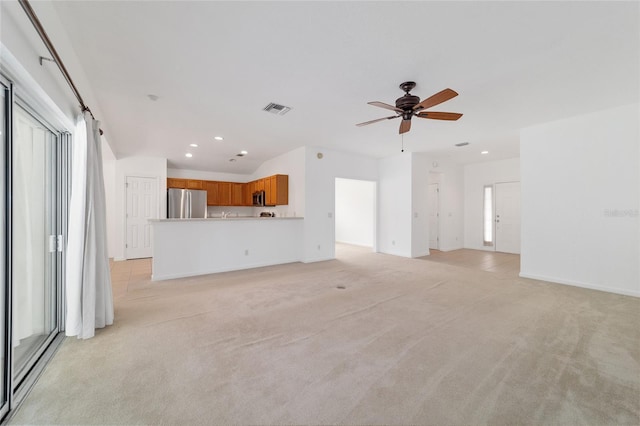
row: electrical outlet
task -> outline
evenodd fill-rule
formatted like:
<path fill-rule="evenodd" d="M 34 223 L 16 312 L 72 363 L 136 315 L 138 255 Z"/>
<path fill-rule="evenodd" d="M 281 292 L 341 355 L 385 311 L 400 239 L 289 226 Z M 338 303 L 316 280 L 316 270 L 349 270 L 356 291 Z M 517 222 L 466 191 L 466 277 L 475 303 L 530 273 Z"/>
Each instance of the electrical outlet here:
<path fill-rule="evenodd" d="M 246 257 L 247 255 L 248 257 L 249 252 L 248 249 L 245 249 L 244 253 Z"/>
<path fill-rule="evenodd" d="M 392 245 L 395 246 L 395 240 L 392 240 Z"/>
<path fill-rule="evenodd" d="M 333 217 L 333 213 L 331 212 L 328 213 L 328 218 L 332 218 Z"/>
<path fill-rule="evenodd" d="M 414 212 L 414 218 L 418 218 L 418 212 Z"/>
<path fill-rule="evenodd" d="M 321 249 L 321 245 L 319 245 L 321 244 L 317 245 L 317 249 L 320 250 Z"/>

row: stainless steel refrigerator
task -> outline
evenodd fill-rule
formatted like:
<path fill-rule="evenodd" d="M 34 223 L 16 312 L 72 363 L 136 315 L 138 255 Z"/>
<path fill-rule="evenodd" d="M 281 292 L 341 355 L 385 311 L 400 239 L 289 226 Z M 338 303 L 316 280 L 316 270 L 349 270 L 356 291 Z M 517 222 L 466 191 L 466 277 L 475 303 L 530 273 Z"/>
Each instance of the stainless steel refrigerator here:
<path fill-rule="evenodd" d="M 168 189 L 167 210 L 167 218 L 207 218 L 207 192 L 203 190 L 173 189 Z"/>

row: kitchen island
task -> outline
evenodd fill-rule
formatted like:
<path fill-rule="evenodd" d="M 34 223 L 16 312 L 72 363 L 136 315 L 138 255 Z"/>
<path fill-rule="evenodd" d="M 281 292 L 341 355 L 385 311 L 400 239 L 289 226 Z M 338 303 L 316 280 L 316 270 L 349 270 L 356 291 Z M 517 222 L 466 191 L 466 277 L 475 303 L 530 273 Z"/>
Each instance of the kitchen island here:
<path fill-rule="evenodd" d="M 300 261 L 303 244 L 303 217 L 234 217 L 230 218 L 171 219 L 160 219 L 150 220 L 153 230 L 152 281 L 162 280 L 266 266 Z"/>

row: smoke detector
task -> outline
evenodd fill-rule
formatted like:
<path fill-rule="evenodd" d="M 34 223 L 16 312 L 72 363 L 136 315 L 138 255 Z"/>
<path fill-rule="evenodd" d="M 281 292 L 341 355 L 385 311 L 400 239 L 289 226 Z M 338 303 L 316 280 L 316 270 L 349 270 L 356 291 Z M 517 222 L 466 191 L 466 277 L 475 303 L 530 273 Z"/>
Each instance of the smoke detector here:
<path fill-rule="evenodd" d="M 264 106 L 263 110 L 271 113 L 277 115 L 283 115 L 290 111 L 291 109 L 292 108 L 286 106 L 274 103 L 270 103 L 265 107 Z"/>

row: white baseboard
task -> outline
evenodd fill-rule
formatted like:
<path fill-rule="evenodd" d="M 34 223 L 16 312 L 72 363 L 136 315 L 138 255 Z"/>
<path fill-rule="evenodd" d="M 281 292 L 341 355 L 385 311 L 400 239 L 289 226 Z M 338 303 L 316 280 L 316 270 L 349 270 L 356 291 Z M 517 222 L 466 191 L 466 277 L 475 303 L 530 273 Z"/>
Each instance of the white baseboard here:
<path fill-rule="evenodd" d="M 301 260 L 301 262 L 306 264 L 307 263 L 312 263 L 326 261 L 330 260 L 334 260 L 337 258 L 333 257 L 318 257 L 316 258 L 305 259 Z"/>
<path fill-rule="evenodd" d="M 369 248 L 373 248 L 373 245 L 369 244 L 364 244 L 360 242 L 354 242 L 341 240 L 341 241 L 336 240 L 335 242 L 338 243 L 351 245 L 361 247 Z"/>
<path fill-rule="evenodd" d="M 460 250 L 464 248 L 463 246 L 456 246 L 452 247 L 444 247 L 437 249 L 442 252 L 447 252 L 456 250 Z"/>
<path fill-rule="evenodd" d="M 640 291 L 636 291 L 624 289 L 608 287 L 604 287 L 586 283 L 558 278 L 539 275 L 524 273 L 520 272 L 519 277 L 560 284 L 589 289 L 624 295 L 636 297 L 640 297 Z"/>
<path fill-rule="evenodd" d="M 213 274 L 225 272 L 229 272 L 279 265 L 300 262 L 299 259 L 292 260 L 290 259 L 283 259 L 275 263 L 271 262 L 261 262 L 249 264 L 237 265 L 229 267 L 205 269 L 197 271 L 181 272 L 170 274 L 152 274 L 151 281 L 159 281 L 182 278 L 186 278 L 196 276 Z"/>

